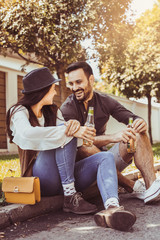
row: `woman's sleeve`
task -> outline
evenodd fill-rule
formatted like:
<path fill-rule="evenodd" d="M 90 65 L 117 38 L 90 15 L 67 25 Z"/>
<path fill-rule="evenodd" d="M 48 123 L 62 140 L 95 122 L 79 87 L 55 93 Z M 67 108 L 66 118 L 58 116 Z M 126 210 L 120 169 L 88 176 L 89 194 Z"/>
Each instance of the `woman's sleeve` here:
<path fill-rule="evenodd" d="M 64 118 L 60 109 L 58 109 L 57 114 L 57 118 L 56 125 L 60 125 L 64 123 L 65 122 L 66 122 L 64 119 Z M 79 147 L 83 145 L 83 139 L 79 138 L 77 138 L 77 147 Z"/>
<path fill-rule="evenodd" d="M 22 108 L 15 113 L 11 119 L 11 123 L 10 127 L 12 131 L 13 138 L 13 142 L 17 145 L 22 149 L 39 150 L 37 151 L 44 150 L 55 149 L 59 147 L 63 147 L 66 144 L 71 141 L 73 137 L 67 137 L 65 133 L 66 127 L 65 125 L 56 126 L 50 127 L 40 127 L 38 126 L 34 127 L 30 125 L 29 119 L 28 110 L 24 108 Z"/>

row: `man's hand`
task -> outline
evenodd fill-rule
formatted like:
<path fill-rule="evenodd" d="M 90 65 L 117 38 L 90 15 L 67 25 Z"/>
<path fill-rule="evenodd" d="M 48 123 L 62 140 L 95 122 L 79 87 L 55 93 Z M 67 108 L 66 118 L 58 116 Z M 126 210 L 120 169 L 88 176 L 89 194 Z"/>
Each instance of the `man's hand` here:
<path fill-rule="evenodd" d="M 78 138 L 81 138 L 89 142 L 93 143 L 94 139 L 95 135 L 96 137 L 96 132 L 95 128 L 91 127 L 84 126 L 80 126 L 79 130 L 74 133 L 73 135 Z"/>
<path fill-rule="evenodd" d="M 132 128 L 127 127 L 127 128 L 121 131 L 114 134 L 108 134 L 97 136 L 95 138 L 94 143 L 98 148 L 102 148 L 100 147 L 110 144 L 108 143 L 113 143 L 122 142 L 127 143 L 130 139 L 131 137 L 134 140 L 136 140 L 136 133 L 145 133 L 147 130 L 147 126 L 146 122 L 142 119 L 141 118 L 137 118 L 136 121 L 135 119 L 132 125 Z"/>
<path fill-rule="evenodd" d="M 147 126 L 146 122 L 142 119 L 140 118 L 136 118 L 138 119 L 135 119 L 132 125 L 132 126 L 136 133 L 145 133 L 147 130 Z"/>
<path fill-rule="evenodd" d="M 66 122 L 65 123 L 66 127 L 67 127 L 65 132 L 67 136 L 73 136 L 73 134 L 79 130 L 80 126 L 80 125 L 79 121 L 75 120 L 70 120 Z"/>
<path fill-rule="evenodd" d="M 136 131 L 132 128 L 127 128 L 117 133 L 115 133 L 113 139 L 115 140 L 112 142 L 121 142 L 121 141 L 125 143 L 126 143 L 132 138 L 134 140 L 136 140 Z"/>

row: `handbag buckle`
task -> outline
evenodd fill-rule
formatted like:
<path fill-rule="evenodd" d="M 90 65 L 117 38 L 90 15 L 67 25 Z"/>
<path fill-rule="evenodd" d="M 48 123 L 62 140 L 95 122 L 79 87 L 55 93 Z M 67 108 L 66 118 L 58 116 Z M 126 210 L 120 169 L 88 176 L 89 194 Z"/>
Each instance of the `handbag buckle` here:
<path fill-rule="evenodd" d="M 14 192 L 17 193 L 19 192 L 18 187 L 14 187 Z"/>

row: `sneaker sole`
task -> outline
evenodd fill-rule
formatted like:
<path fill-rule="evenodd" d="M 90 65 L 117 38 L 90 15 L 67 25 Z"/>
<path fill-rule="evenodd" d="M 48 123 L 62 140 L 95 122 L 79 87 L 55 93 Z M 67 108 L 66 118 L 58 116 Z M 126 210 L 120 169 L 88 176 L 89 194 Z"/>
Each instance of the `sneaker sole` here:
<path fill-rule="evenodd" d="M 68 212 L 77 214 L 81 215 L 95 213 L 97 210 L 97 208 L 93 210 L 84 211 L 82 212 L 83 211 L 80 212 L 72 210 L 67 208 L 63 208 L 63 211 L 68 213 L 70 213 Z"/>
<path fill-rule="evenodd" d="M 145 204 L 148 204 L 159 201 L 160 199 L 160 187 L 155 193 L 145 198 L 144 201 Z"/>
<path fill-rule="evenodd" d="M 134 198 L 141 199 L 139 200 L 144 200 L 145 199 L 144 195 L 141 195 L 137 193 L 131 193 L 131 197 Z"/>
<path fill-rule="evenodd" d="M 109 223 L 108 225 L 106 219 L 104 215 L 99 215 L 97 213 L 94 217 L 94 219 L 97 225 L 103 227 L 109 227 L 118 230 L 122 231 L 126 231 L 130 229 L 132 227 L 136 220 L 136 216 L 130 212 L 126 211 L 115 211 L 117 212 L 113 213 L 109 219 Z"/>

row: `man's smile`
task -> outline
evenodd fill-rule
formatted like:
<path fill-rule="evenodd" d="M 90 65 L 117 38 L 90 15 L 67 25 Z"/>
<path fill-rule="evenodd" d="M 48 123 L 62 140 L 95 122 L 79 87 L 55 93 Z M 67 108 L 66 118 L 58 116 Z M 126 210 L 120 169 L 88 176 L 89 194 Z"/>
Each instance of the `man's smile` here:
<path fill-rule="evenodd" d="M 79 98 L 80 97 L 84 94 L 84 90 L 80 89 L 82 90 L 78 90 L 74 92 L 75 96 Z"/>

